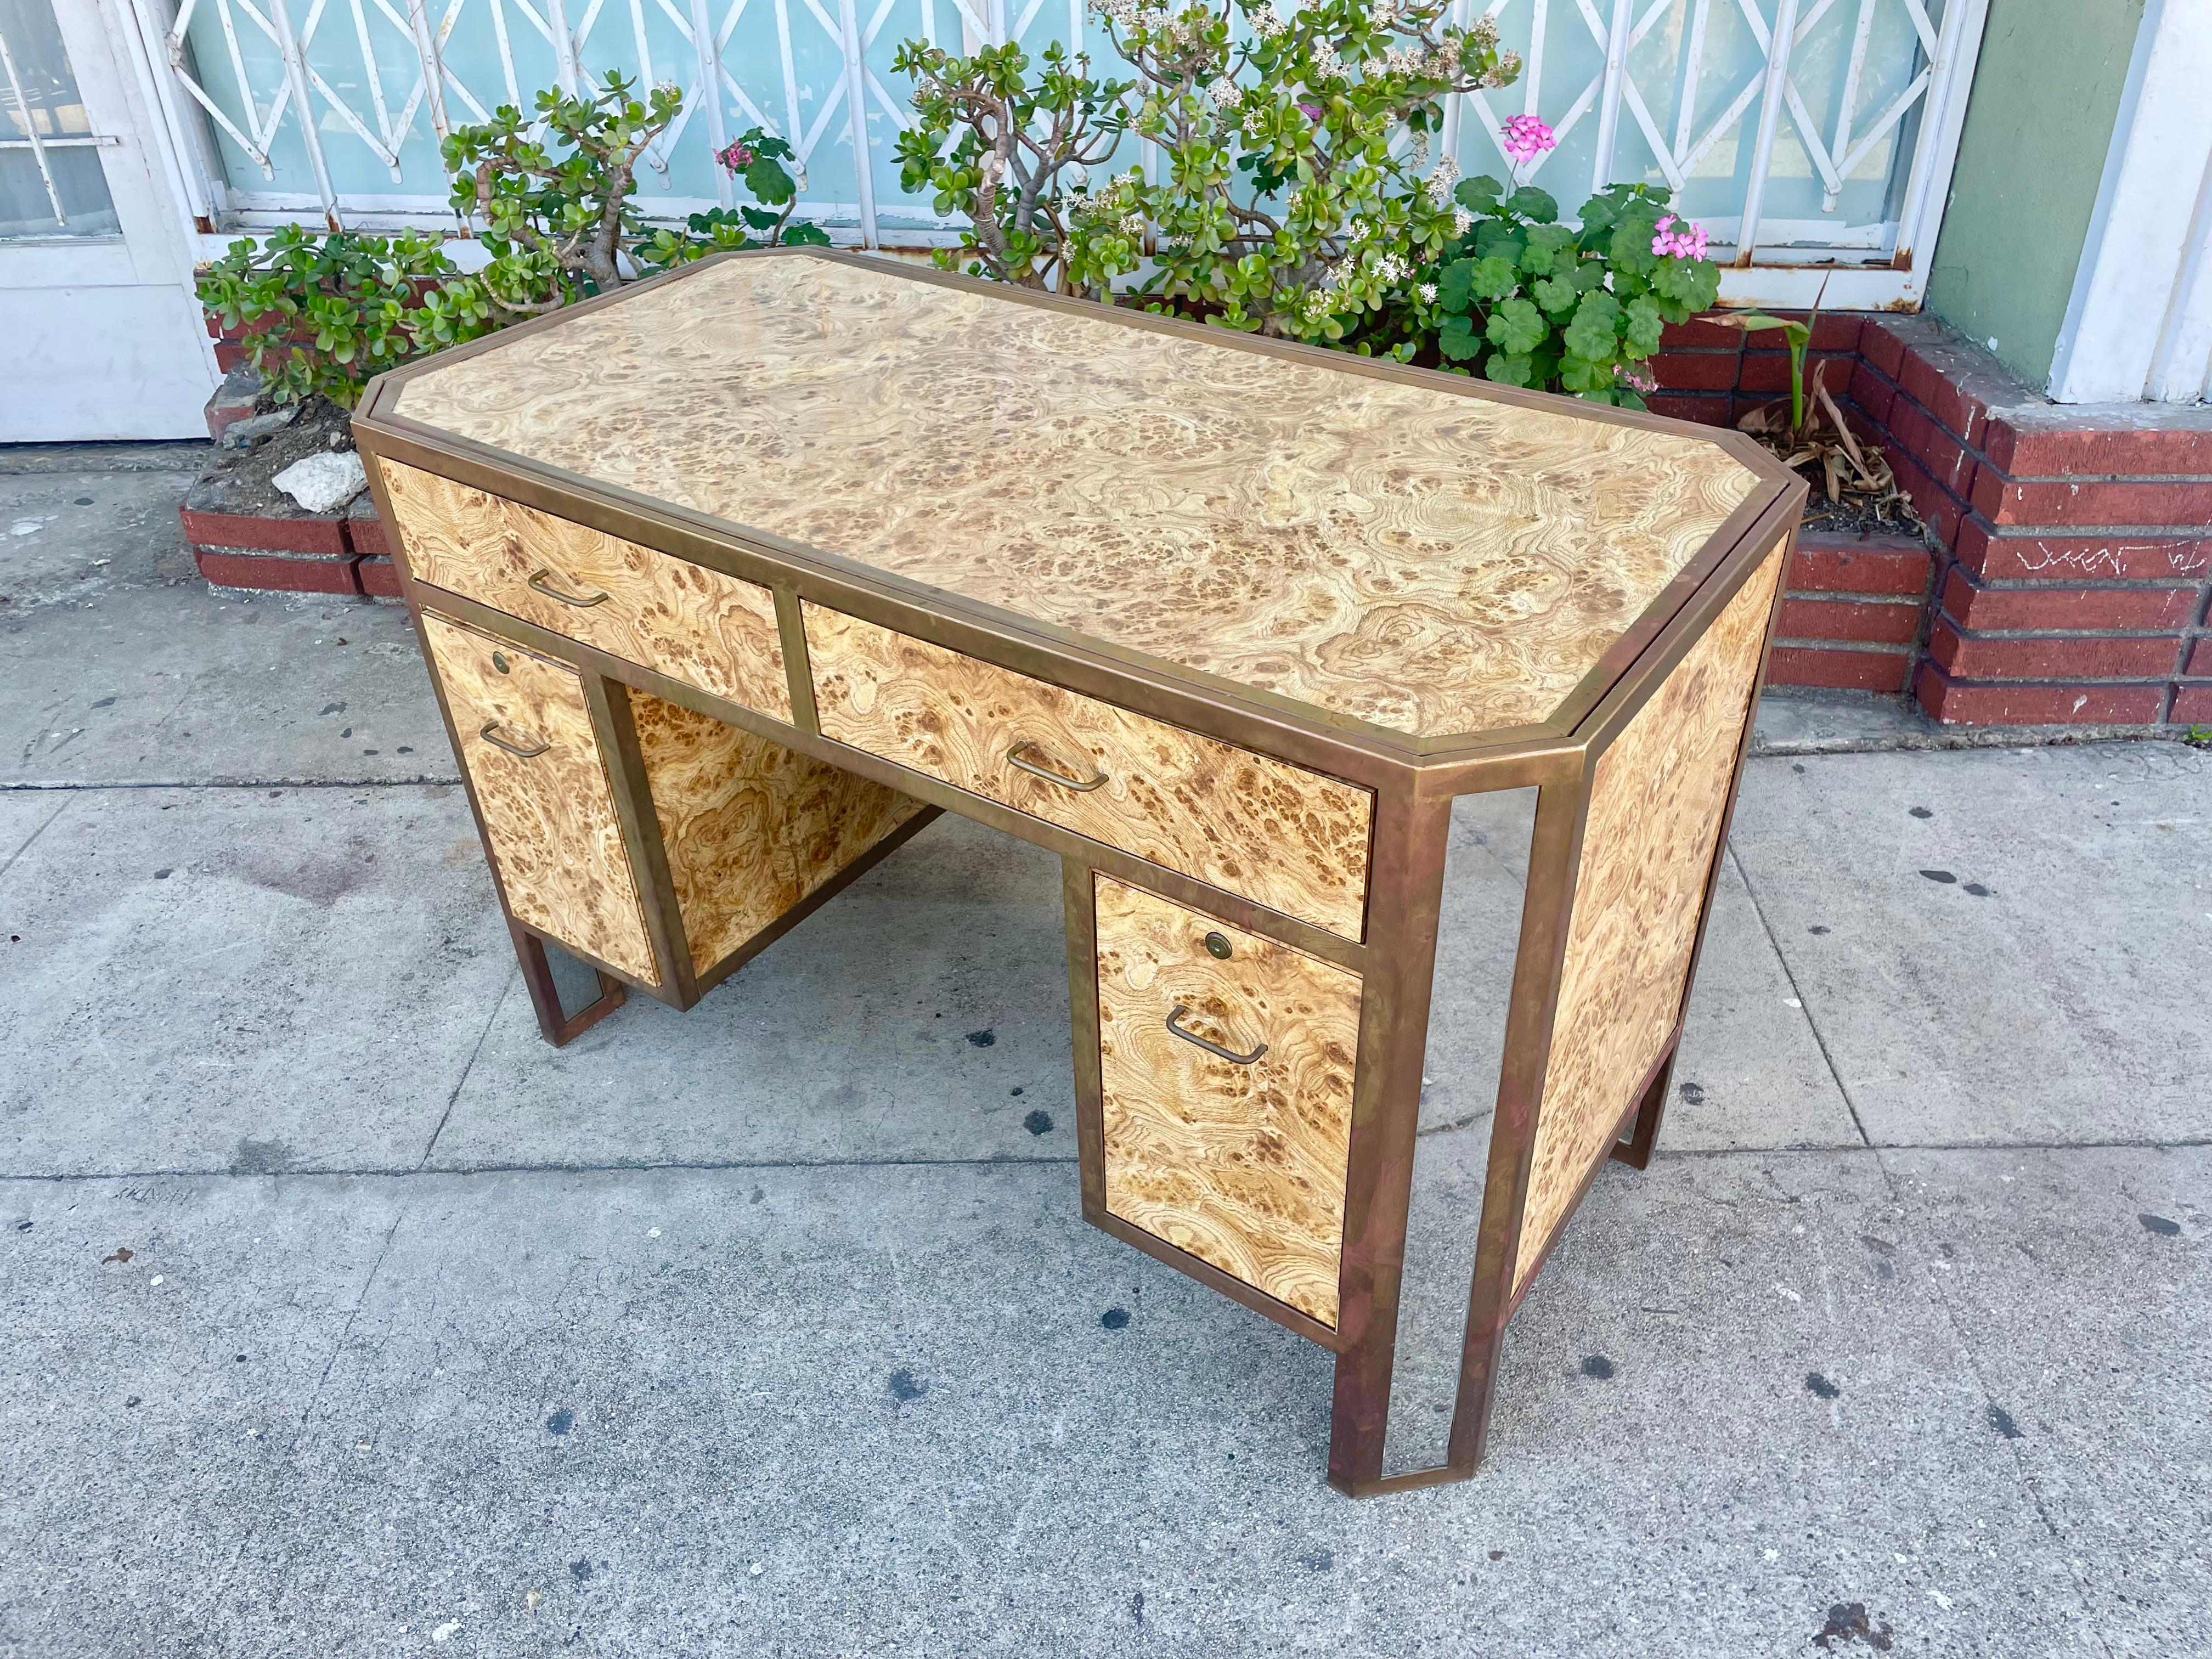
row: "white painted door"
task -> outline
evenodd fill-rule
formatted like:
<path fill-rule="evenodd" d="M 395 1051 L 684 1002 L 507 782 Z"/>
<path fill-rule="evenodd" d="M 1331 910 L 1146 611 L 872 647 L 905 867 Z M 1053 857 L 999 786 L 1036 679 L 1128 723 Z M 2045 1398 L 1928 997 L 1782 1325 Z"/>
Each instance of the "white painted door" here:
<path fill-rule="evenodd" d="M 204 406 L 218 377 L 191 283 L 195 243 L 163 130 L 154 111 L 149 70 L 136 56 L 137 33 L 97 0 L 0 0 L 0 442 L 204 436 Z"/>

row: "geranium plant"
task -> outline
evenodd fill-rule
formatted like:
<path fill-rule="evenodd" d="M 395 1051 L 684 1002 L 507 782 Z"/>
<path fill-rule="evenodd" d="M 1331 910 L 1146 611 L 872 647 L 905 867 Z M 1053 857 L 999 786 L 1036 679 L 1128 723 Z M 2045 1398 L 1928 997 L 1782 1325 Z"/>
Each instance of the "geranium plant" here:
<path fill-rule="evenodd" d="M 1561 224 L 1555 200 L 1534 186 L 1508 190 L 1495 179 L 1478 176 L 1458 184 L 1456 200 L 1474 219 L 1470 230 L 1419 284 L 1401 327 L 1416 337 L 1431 332 L 1442 360 L 1501 383 L 1568 392 L 1602 402 L 1640 407 L 1653 382 L 1640 365 L 1658 349 L 1663 324 L 1681 322 L 1713 304 L 1718 289 L 1719 268 L 1704 257 L 1705 234 L 1669 211 L 1668 191 L 1643 184 L 1614 185 L 1584 202 L 1576 227 Z M 1524 146 L 1540 137 L 1526 131 L 1516 137 Z"/>

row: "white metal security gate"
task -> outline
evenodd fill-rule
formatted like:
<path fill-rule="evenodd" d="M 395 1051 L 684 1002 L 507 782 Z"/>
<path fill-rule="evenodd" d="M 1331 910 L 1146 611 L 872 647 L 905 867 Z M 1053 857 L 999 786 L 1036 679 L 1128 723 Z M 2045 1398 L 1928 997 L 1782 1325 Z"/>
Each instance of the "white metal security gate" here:
<path fill-rule="evenodd" d="M 363 228 L 450 223 L 436 143 L 447 131 L 550 85 L 573 89 L 613 68 L 683 86 L 686 114 L 656 149 L 643 191 L 648 212 L 678 216 L 726 200 L 727 183 L 709 156 L 734 131 L 756 124 L 792 139 L 807 170 L 802 210 L 844 240 L 894 246 L 943 240 L 945 225 L 901 190 L 890 138 L 909 117 L 890 59 L 901 40 L 917 35 L 957 48 L 1017 38 L 1033 51 L 1055 39 L 1100 53 L 1104 34 L 1078 0 L 131 0 L 152 51 L 172 71 L 162 91 L 181 152 L 198 160 L 198 211 L 224 230 L 298 221 Z M 1616 179 L 1667 182 L 1734 264 L 1723 294 L 1734 301 L 1804 304 L 1825 280 L 1830 306 L 1894 306 L 1917 301 L 1948 181 L 1987 0 L 1489 0 L 1505 40 L 1524 54 L 1523 78 L 1505 92 L 1454 100 L 1448 135 L 1465 170 L 1507 172 L 1497 127 L 1507 115 L 1534 112 L 1559 129 L 1560 146 L 1518 175 L 1550 189 L 1571 212 L 1584 190 Z M 1457 0 L 1462 22 L 1478 0 Z"/>

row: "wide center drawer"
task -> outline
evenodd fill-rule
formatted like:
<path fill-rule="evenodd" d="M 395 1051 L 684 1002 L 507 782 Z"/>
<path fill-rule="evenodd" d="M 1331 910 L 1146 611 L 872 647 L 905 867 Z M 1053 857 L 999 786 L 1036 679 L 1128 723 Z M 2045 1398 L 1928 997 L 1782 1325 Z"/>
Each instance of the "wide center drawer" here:
<path fill-rule="evenodd" d="M 773 595 L 769 589 L 380 457 L 376 459 L 412 578 L 452 592 L 788 723 L 793 716 Z"/>
<path fill-rule="evenodd" d="M 1354 940 L 1362 937 L 1372 807 L 1370 793 L 809 603 L 802 610 L 822 733 Z"/>

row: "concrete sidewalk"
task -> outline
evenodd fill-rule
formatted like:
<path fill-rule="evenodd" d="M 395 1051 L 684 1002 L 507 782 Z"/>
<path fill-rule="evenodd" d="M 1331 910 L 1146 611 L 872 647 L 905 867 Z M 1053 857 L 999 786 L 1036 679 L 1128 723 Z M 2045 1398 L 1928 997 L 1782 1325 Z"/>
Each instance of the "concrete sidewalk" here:
<path fill-rule="evenodd" d="M 191 449 L 0 453 L 0 1653 L 11 1656 L 1126 1655 L 2212 1654 L 2212 757 L 2170 743 L 1923 751 L 1943 738 L 1897 708 L 1774 698 L 1747 778 L 1662 1148 L 1649 1174 L 1608 1169 L 1511 1328 L 1488 1466 L 1473 1483 L 1353 1504 L 1324 1487 L 1329 1356 L 1081 1224 L 1078 1206 L 1056 861 L 947 817 L 684 1017 L 640 1000 L 562 1052 L 538 1042 L 412 639 L 395 607 L 209 594 L 174 529 Z M 1394 1458 L 1414 1461 L 1440 1432 L 1495 1079 L 1501 939 L 1514 920 L 1526 815 L 1510 799 L 1462 805 L 1431 1054 Z"/>

